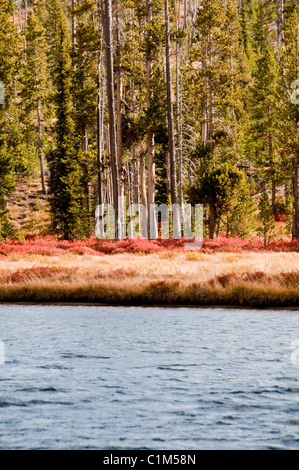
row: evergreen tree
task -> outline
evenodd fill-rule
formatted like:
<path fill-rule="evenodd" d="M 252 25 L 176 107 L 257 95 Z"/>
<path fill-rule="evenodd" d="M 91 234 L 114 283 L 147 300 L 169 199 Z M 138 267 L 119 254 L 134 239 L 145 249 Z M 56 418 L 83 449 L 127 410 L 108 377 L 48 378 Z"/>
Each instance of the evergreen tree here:
<path fill-rule="evenodd" d="M 22 137 L 18 122 L 19 114 L 17 106 L 18 96 L 18 92 L 16 85 L 21 64 L 21 51 L 22 43 L 16 28 L 11 21 L 11 17 L 13 13 L 13 8 L 10 3 L 5 0 L 0 0 L 0 81 L 3 88 L 3 99 L 0 105 L 0 209 L 1 213 L 0 218 L 4 218 L 7 197 L 11 194 L 14 188 L 14 181 L 13 174 L 16 164 L 15 153 L 21 144 Z"/>
<path fill-rule="evenodd" d="M 293 195 L 293 207 L 294 211 L 293 228 L 293 237 L 299 240 L 299 109 L 297 95 L 299 80 L 298 59 L 299 61 L 299 34 L 298 3 L 294 0 L 285 0 L 284 4 L 283 43 L 281 53 L 281 84 L 282 104 L 281 111 L 283 119 L 281 129 L 281 140 L 286 161 L 291 164 L 291 172 Z"/>
<path fill-rule="evenodd" d="M 76 23 L 75 34 L 73 41 L 73 67 L 74 77 L 72 91 L 74 105 L 73 114 L 76 135 L 79 142 L 81 141 L 81 147 L 78 156 L 78 160 L 81 166 L 82 177 L 81 182 L 83 193 L 83 204 L 87 222 L 91 216 L 91 206 L 90 184 L 93 180 L 93 175 L 96 164 L 95 158 L 96 154 L 96 119 L 95 112 L 97 105 L 98 65 L 98 59 L 97 54 L 100 48 L 100 34 L 98 21 L 94 19 L 96 4 L 94 1 L 86 0 L 76 1 L 76 6 L 72 13 Z M 86 236 L 90 235 L 91 231 L 91 227 L 87 223 L 86 230 Z"/>
<path fill-rule="evenodd" d="M 243 99 L 247 81 L 245 56 L 242 41 L 242 33 L 238 17 L 237 2 L 233 0 L 225 1 L 219 0 L 214 1 L 208 0 L 203 0 L 195 24 L 197 33 L 190 54 L 191 64 L 193 71 L 189 79 L 192 83 L 191 90 L 196 102 L 198 112 L 202 115 L 201 122 L 201 141 L 204 146 L 209 146 L 212 151 L 215 163 L 223 161 L 229 157 L 235 161 L 238 153 L 238 122 L 242 115 L 243 109 Z"/>
<path fill-rule="evenodd" d="M 47 107 L 49 94 L 48 89 L 49 76 L 47 65 L 47 46 L 46 42 L 45 29 L 41 23 L 38 11 L 31 10 L 28 15 L 28 27 L 26 33 L 26 62 L 22 72 L 22 102 L 24 109 L 24 118 L 26 125 L 27 138 L 34 142 L 37 150 L 40 164 L 41 181 L 43 193 L 46 193 L 45 167 L 44 156 L 44 137 L 43 128 L 48 116 L 48 111 Z"/>
<path fill-rule="evenodd" d="M 81 182 L 81 170 L 78 158 L 78 143 L 75 137 L 75 128 L 72 110 L 72 75 L 71 40 L 64 8 L 60 0 L 51 0 L 48 5 L 48 34 L 51 30 L 50 53 L 50 61 L 54 64 L 51 68 L 55 93 L 54 97 L 56 110 L 55 139 L 55 146 L 48 155 L 48 160 L 50 171 L 50 181 L 52 224 L 53 230 L 65 239 L 72 239 L 83 235 L 86 231 L 87 220 L 88 215 L 83 208 L 83 194 Z"/>
<path fill-rule="evenodd" d="M 231 164 L 226 163 L 214 169 L 210 166 L 202 165 L 199 172 L 195 185 L 190 187 L 189 192 L 190 201 L 194 203 L 200 203 L 207 204 L 210 210 L 209 231 L 209 238 L 214 239 L 216 232 L 219 234 L 221 224 L 226 217 L 226 230 L 228 235 L 232 228 L 233 224 L 233 218 L 237 220 L 237 224 L 244 222 L 243 216 L 248 218 L 251 208 L 249 203 L 248 198 L 244 197 L 242 203 L 242 210 L 240 210 L 240 194 L 248 195 L 249 188 L 245 173 L 237 169 Z M 233 228 L 236 230 L 236 226 Z"/>
<path fill-rule="evenodd" d="M 250 88 L 250 96 L 249 105 L 251 122 L 249 130 L 252 138 L 252 142 L 253 158 L 257 168 L 261 174 L 259 178 L 263 180 L 271 182 L 272 192 L 272 205 L 274 205 L 276 197 L 276 184 L 279 175 L 278 166 L 280 162 L 279 142 L 278 135 L 280 125 L 279 94 L 278 84 L 279 78 L 279 69 L 274 50 L 274 45 L 270 35 L 269 24 L 266 6 L 263 0 L 259 0 L 255 13 L 256 17 L 253 26 L 254 33 L 253 40 L 254 61 L 253 70 L 253 82 Z"/>

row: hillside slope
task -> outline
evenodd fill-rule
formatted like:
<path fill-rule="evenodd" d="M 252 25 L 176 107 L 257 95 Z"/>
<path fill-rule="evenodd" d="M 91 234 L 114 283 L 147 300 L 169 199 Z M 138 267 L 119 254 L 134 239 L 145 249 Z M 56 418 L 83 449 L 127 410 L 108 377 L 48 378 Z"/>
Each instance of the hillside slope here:
<path fill-rule="evenodd" d="M 7 205 L 9 212 L 10 219 L 16 231 L 26 234 L 31 233 L 40 233 L 44 232 L 49 228 L 51 219 L 50 216 L 49 197 L 43 194 L 41 186 L 40 179 L 26 178 L 16 179 L 16 188 L 12 195 L 8 198 Z"/>

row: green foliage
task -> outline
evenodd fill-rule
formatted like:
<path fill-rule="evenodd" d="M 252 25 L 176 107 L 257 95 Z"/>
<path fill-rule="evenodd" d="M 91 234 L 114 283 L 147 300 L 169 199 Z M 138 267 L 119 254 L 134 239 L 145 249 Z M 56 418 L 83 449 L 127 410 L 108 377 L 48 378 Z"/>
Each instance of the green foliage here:
<path fill-rule="evenodd" d="M 171 56 L 165 58 L 165 33 L 164 0 L 151 0 L 152 21 L 149 25 L 146 0 L 118 0 L 120 48 L 116 47 L 114 34 L 114 69 L 121 74 L 121 112 L 122 149 L 119 161 L 120 171 L 133 161 L 144 157 L 147 170 L 147 141 L 149 133 L 153 132 L 155 144 L 155 197 L 158 204 L 168 201 L 166 156 L 168 151 L 166 61 L 170 59 L 173 75 L 174 120 L 178 130 L 182 126 L 182 172 L 184 193 L 194 202 L 204 202 L 211 236 L 221 231 L 230 236 L 245 237 L 254 232 L 253 217 L 254 205 L 252 196 L 259 193 L 263 184 L 270 188 L 288 188 L 280 203 L 285 207 L 287 232 L 290 233 L 299 212 L 299 204 L 294 193 L 296 168 L 299 152 L 299 106 L 290 99 L 298 78 L 299 41 L 298 30 L 298 3 L 294 0 L 269 2 L 262 0 L 202 0 L 195 16 L 190 13 L 196 2 L 188 2 L 187 23 L 176 18 L 183 2 L 169 0 Z M 0 80 L 5 84 L 5 105 L 0 104 L 0 210 L 4 211 L 8 197 L 13 194 L 16 176 L 28 177 L 37 174 L 42 153 L 47 156 L 46 175 L 49 180 L 49 195 L 52 219 L 52 231 L 67 239 L 89 235 L 93 232 L 91 222 L 97 194 L 96 185 L 101 170 L 105 202 L 111 202 L 111 170 L 108 115 L 106 97 L 105 48 L 100 2 L 96 0 L 77 0 L 73 11 L 71 0 L 41 0 L 29 3 L 26 28 L 24 15 L 13 14 L 15 2 L 0 0 Z M 268 240 L 274 234 L 263 194 L 261 212 L 267 215 L 259 221 L 259 233 Z M 136 190 L 135 176 L 123 180 L 125 194 L 129 189 L 129 180 Z M 150 96 L 148 95 L 147 63 L 151 59 Z M 103 115 L 103 135 L 97 136 L 98 118 Z M 182 120 L 180 124 L 180 93 L 176 87 L 176 77 L 182 90 Z M 139 176 L 139 200 L 146 195 L 146 183 L 142 189 Z M 178 72 L 176 68 L 176 47 L 179 43 Z M 102 160 L 100 165 L 97 150 L 101 142 Z M 250 184 L 245 174 L 236 168 L 245 168 L 250 179 Z M 114 27 L 116 23 L 116 7 L 112 12 Z M 73 19 L 75 24 L 75 36 L 71 37 Z M 178 148 L 180 134 L 174 137 Z M 8 227 L 8 214 L 2 223 Z M 119 92 L 115 79 L 115 98 Z M 99 114 L 97 104 L 103 104 Z M 147 181 L 146 169 L 142 180 Z M 181 167 L 178 163 L 177 168 L 181 176 Z"/>
<path fill-rule="evenodd" d="M 83 208 L 83 195 L 81 181 L 81 168 L 78 159 L 77 142 L 75 134 L 75 127 L 72 114 L 71 73 L 72 69 L 70 36 L 67 26 L 67 22 L 61 2 L 57 0 L 52 0 L 49 4 L 49 9 L 51 25 L 56 25 L 53 33 L 52 54 L 56 59 L 55 66 L 52 72 L 55 89 L 55 103 L 57 120 L 55 128 L 55 147 L 48 153 L 48 161 L 51 174 L 50 181 L 52 224 L 53 230 L 65 239 L 72 239 L 84 235 L 86 220 Z"/>
<path fill-rule="evenodd" d="M 215 218 L 209 222 L 213 224 L 212 231 L 216 230 L 219 231 L 221 223 L 225 223 L 227 235 L 247 235 L 246 227 L 253 209 L 249 193 L 249 187 L 245 173 L 226 163 L 215 169 L 204 165 L 200 169 L 198 177 L 194 186 L 189 189 L 189 195 L 191 202 L 198 203 L 202 203 L 208 205 Z M 239 196 L 242 195 L 241 202 Z"/>
<path fill-rule="evenodd" d="M 10 195 L 14 188 L 14 182 L 13 173 L 15 161 L 14 160 L 14 153 L 19 144 L 20 138 L 20 130 L 17 122 L 18 118 L 17 103 L 16 105 L 17 97 L 14 91 L 15 80 L 17 79 L 20 67 L 21 49 L 21 41 L 16 29 L 11 21 L 12 8 L 8 1 L 0 0 L 0 81 L 4 83 L 5 99 L 5 103 L 0 105 L 0 210 L 5 208 L 5 198 Z"/>
<path fill-rule="evenodd" d="M 13 225 L 9 219 L 8 212 L 9 211 L 0 211 L 0 241 L 2 241 L 6 239 L 7 238 L 13 239 L 15 235 L 15 231 Z"/>

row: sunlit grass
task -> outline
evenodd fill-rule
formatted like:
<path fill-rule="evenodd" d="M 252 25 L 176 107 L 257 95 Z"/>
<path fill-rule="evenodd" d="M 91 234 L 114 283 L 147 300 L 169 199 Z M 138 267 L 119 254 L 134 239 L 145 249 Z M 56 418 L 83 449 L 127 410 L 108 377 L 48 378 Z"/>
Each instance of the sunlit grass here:
<path fill-rule="evenodd" d="M 237 253 L 220 253 L 210 254 L 198 252 L 176 252 L 170 254 L 156 253 L 143 256 L 125 253 L 102 257 L 69 253 L 62 256 L 44 256 L 37 254 L 12 254 L 0 260 L 0 301 L 19 302 L 27 301 L 40 302 L 87 302 L 117 304 L 206 305 L 265 306 L 299 306 L 299 253 L 259 253 L 255 252 Z"/>

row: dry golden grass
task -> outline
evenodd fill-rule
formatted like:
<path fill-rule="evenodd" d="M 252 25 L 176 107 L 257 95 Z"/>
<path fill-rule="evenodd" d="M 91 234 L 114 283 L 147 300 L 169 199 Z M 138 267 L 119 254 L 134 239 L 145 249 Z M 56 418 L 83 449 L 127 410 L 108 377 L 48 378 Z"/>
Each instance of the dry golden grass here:
<path fill-rule="evenodd" d="M 122 254 L 102 257 L 70 254 L 63 256 L 22 255 L 14 254 L 0 260 L 0 302 L 83 302 L 133 305 L 140 304 L 181 305 L 224 305 L 266 307 L 270 306 L 299 307 L 299 253 L 224 253 L 206 254 L 198 252 L 171 253 L 145 255 L 131 254 Z"/>

